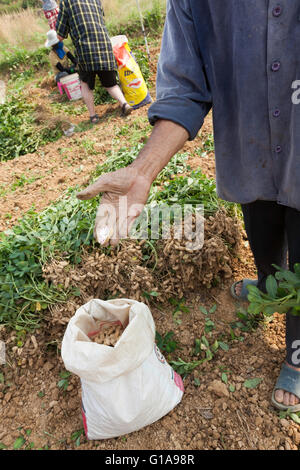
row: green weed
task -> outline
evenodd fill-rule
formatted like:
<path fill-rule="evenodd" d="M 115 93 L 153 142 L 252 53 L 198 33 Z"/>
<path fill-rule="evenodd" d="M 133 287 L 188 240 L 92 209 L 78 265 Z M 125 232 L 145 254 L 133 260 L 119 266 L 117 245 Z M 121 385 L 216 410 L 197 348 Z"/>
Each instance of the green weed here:
<path fill-rule="evenodd" d="M 123 34 L 134 37 L 140 36 L 142 41 L 143 39 L 140 21 L 137 11 L 130 14 L 124 23 L 120 23 L 119 21 L 107 22 L 107 28 L 111 36 L 114 36 L 119 34 Z M 152 34 L 159 34 L 160 29 L 163 27 L 165 16 L 165 10 L 160 1 L 158 0 L 154 0 L 152 9 L 151 9 L 143 13 L 144 21 L 144 25 L 147 33 L 151 35 Z"/>
<path fill-rule="evenodd" d="M 183 313 L 187 313 L 191 312 L 189 307 L 185 305 L 185 298 L 178 300 L 170 297 L 169 302 L 175 308 L 172 313 L 174 323 L 178 325 L 182 324 L 182 319 L 180 318 Z"/>
<path fill-rule="evenodd" d="M 213 344 L 209 344 L 209 342 L 205 335 L 203 335 L 200 340 L 199 338 L 195 339 L 195 343 L 194 354 L 196 356 L 203 355 L 203 351 L 205 354 L 205 360 L 210 361 L 214 356 L 214 355 L 219 348 L 219 344 L 218 340 L 215 340 Z"/>
<path fill-rule="evenodd" d="M 262 292 L 255 286 L 249 286 L 248 288 L 249 292 L 248 299 L 250 303 L 248 310 L 249 314 L 258 315 L 262 312 L 265 316 L 272 316 L 274 312 L 281 313 L 286 313 L 289 311 L 296 316 L 300 316 L 300 264 L 294 264 L 294 272 L 282 269 L 281 267 L 274 265 L 274 267 L 278 270 L 275 274 L 275 276 L 269 275 L 266 282 L 266 293 Z"/>
<path fill-rule="evenodd" d="M 237 328 L 241 331 L 244 332 L 250 332 L 256 329 L 263 320 L 263 316 L 258 315 L 250 313 L 245 309 L 243 307 L 239 307 L 239 308 L 236 313 L 238 320 L 230 324 L 233 330 Z"/>
<path fill-rule="evenodd" d="M 109 94 L 104 87 L 103 88 L 99 80 L 97 78 L 94 93 L 94 97 L 95 105 L 105 104 L 110 103 L 114 103 L 115 101 Z"/>
<path fill-rule="evenodd" d="M 57 384 L 58 388 L 63 389 L 61 390 L 66 391 L 69 385 L 69 379 L 71 375 L 71 373 L 67 371 L 63 371 L 59 374 L 61 378 L 61 380 L 59 380 Z"/>
<path fill-rule="evenodd" d="M 180 358 L 177 359 L 179 360 L 171 361 L 170 360 L 170 364 L 177 373 L 182 376 L 183 379 L 187 377 L 193 370 L 205 361 L 205 359 L 203 359 L 195 361 L 187 362 Z"/>
<path fill-rule="evenodd" d="M 179 347 L 179 343 L 173 339 L 174 335 L 174 331 L 169 331 L 163 336 L 156 332 L 156 343 L 161 352 L 165 353 L 169 353 L 168 354 L 173 352 Z"/>
<path fill-rule="evenodd" d="M 98 152 L 95 148 L 95 142 L 90 139 L 86 138 L 84 138 L 80 140 L 79 146 L 83 149 L 85 154 L 88 155 L 94 155 L 98 154 Z"/>
<path fill-rule="evenodd" d="M 213 134 L 209 134 L 204 143 L 203 146 L 204 151 L 208 153 L 213 152 L 214 152 L 214 138 Z"/>
<path fill-rule="evenodd" d="M 79 123 L 75 126 L 75 132 L 84 132 L 93 128 L 94 125 L 89 121 L 83 121 Z"/>
<path fill-rule="evenodd" d="M 80 105 L 73 103 L 72 104 L 69 100 L 65 102 L 54 102 L 50 103 L 50 105 L 54 112 L 58 113 L 62 112 L 69 115 L 74 116 L 81 116 L 85 111 L 86 113 L 86 106 L 84 105 Z M 92 125 L 88 127 L 92 129 Z"/>
<path fill-rule="evenodd" d="M 23 48 L 17 47 L 8 47 L 7 45 L 3 45 L 0 48 L 1 59 L 0 66 L 0 73 L 8 73 L 13 74 L 20 73 L 20 66 L 26 66 L 32 68 L 36 70 L 44 66 L 49 66 L 49 60 L 48 58 L 49 50 L 43 47 L 32 52 L 30 52 Z"/>
<path fill-rule="evenodd" d="M 5 185 L 0 185 L 0 197 L 6 196 L 8 194 L 17 190 L 18 188 L 23 187 L 28 184 L 31 184 L 36 181 L 43 178 L 44 176 L 37 175 L 29 176 L 24 175 L 26 174 L 21 174 L 9 187 L 3 186 Z"/>
<path fill-rule="evenodd" d="M 71 438 L 72 441 L 75 441 L 75 446 L 78 447 L 79 447 L 81 443 L 81 439 L 83 436 L 83 438 L 85 437 L 85 433 L 83 428 L 79 430 L 72 433 Z"/>
<path fill-rule="evenodd" d="M 208 311 L 205 307 L 201 306 L 199 308 L 201 312 L 205 315 L 205 323 L 204 332 L 206 333 L 210 333 L 215 327 L 215 323 L 210 319 L 209 315 L 213 314 L 216 310 L 217 307 L 216 304 L 209 310 Z"/>

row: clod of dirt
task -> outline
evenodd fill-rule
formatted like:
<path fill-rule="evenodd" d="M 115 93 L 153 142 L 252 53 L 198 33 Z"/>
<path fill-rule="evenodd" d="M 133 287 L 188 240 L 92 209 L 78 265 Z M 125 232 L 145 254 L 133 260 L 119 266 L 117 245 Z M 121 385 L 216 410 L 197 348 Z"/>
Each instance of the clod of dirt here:
<path fill-rule="evenodd" d="M 218 380 L 214 380 L 211 384 L 208 389 L 216 394 L 217 396 L 222 397 L 229 397 L 229 392 L 227 388 L 226 384 Z"/>

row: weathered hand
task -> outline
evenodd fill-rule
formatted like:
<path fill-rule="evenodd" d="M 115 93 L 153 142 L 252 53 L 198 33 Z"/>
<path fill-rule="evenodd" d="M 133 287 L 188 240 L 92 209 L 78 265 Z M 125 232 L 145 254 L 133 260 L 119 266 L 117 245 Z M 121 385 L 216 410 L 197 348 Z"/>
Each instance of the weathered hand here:
<path fill-rule="evenodd" d="M 78 194 L 77 197 L 82 200 L 90 199 L 102 192 L 103 194 L 97 213 L 94 232 L 95 238 L 104 246 L 108 244 L 110 239 L 110 245 L 117 245 L 120 238 L 126 237 L 135 219 L 140 215 L 147 200 L 152 182 L 146 177 L 138 173 L 137 169 L 129 166 L 111 173 L 104 174 L 94 183 Z M 104 240 L 101 239 L 104 233 Z"/>

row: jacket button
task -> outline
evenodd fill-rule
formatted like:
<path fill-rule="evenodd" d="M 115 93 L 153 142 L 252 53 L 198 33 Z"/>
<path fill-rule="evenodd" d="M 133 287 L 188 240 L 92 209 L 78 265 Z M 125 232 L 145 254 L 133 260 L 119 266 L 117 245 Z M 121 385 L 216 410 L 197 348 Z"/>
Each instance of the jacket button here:
<path fill-rule="evenodd" d="M 274 17 L 279 17 L 282 13 L 282 7 L 279 5 L 278 5 L 274 8 L 273 8 L 272 12 Z"/>
<path fill-rule="evenodd" d="M 272 63 L 271 70 L 275 72 L 276 72 L 280 69 L 281 65 L 281 62 L 280 61 L 276 61 Z"/>

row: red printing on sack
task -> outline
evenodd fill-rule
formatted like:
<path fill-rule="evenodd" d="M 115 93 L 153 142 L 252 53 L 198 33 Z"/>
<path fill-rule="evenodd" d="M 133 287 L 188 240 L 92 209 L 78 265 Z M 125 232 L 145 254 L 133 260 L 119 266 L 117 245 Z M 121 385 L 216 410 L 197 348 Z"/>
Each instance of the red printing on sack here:
<path fill-rule="evenodd" d="M 115 46 L 113 49 L 115 57 L 117 61 L 118 65 L 124 67 L 128 61 L 129 59 L 130 61 L 131 56 L 127 50 L 123 47 L 125 45 L 123 44 L 121 45 Z"/>
<path fill-rule="evenodd" d="M 184 392 L 184 387 L 182 379 L 180 375 L 174 371 L 174 381 L 177 387 L 183 392 Z"/>
<path fill-rule="evenodd" d="M 85 413 L 83 408 L 83 406 L 81 410 L 82 416 L 83 424 L 86 437 L 88 440 L 88 435 L 87 422 Z"/>

